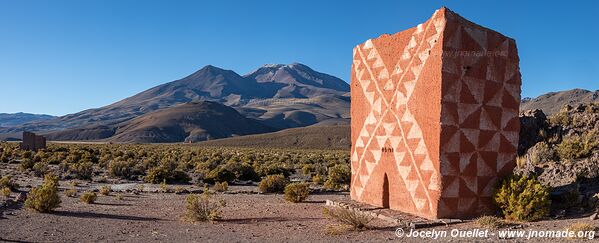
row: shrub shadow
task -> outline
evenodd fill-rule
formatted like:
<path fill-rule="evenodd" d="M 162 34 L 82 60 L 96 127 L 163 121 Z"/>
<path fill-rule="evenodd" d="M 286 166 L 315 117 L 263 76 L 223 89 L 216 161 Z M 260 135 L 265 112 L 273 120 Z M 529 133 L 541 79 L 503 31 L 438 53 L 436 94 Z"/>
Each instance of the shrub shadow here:
<path fill-rule="evenodd" d="M 99 213 L 87 212 L 81 212 L 61 211 L 57 211 L 53 214 L 60 216 L 70 217 L 83 218 L 96 218 L 113 219 L 122 220 L 145 221 L 162 221 L 163 219 L 151 217 L 144 217 L 124 215 L 119 215 Z"/>

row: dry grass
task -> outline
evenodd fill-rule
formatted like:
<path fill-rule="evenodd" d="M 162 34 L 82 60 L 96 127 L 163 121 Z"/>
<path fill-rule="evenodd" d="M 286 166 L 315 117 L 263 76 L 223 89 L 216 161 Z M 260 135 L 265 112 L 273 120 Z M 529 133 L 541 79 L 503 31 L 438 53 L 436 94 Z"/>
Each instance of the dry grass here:
<path fill-rule="evenodd" d="M 475 220 L 475 224 L 479 226 L 480 227 L 488 229 L 495 229 L 503 227 L 505 224 L 504 220 L 498 217 L 494 216 L 481 216 Z"/>
<path fill-rule="evenodd" d="M 336 224 L 330 224 L 326 226 L 325 230 L 325 234 L 330 235 L 341 235 L 349 232 L 350 231 L 354 230 L 354 228 L 352 226 L 343 224 L 340 225 Z"/>
<path fill-rule="evenodd" d="M 215 191 L 219 192 L 223 192 L 228 191 L 228 184 L 225 180 L 225 182 L 216 182 L 213 188 Z"/>
<path fill-rule="evenodd" d="M 186 211 L 184 217 L 187 220 L 193 222 L 199 222 L 214 221 L 220 219 L 221 210 L 226 204 L 224 200 L 216 201 L 206 188 L 203 194 L 197 195 L 191 194 L 187 196 L 186 201 Z"/>
<path fill-rule="evenodd" d="M 333 208 L 324 208 L 323 213 L 330 218 L 335 220 L 345 225 L 351 226 L 355 230 L 367 229 L 369 224 L 374 218 L 356 210 L 349 209 L 340 207 L 335 207 Z"/>
<path fill-rule="evenodd" d="M 99 191 L 101 195 L 108 196 L 112 190 L 111 187 L 112 186 L 102 186 Z"/>
<path fill-rule="evenodd" d="M 73 187 L 74 188 L 69 189 L 65 191 L 65 195 L 68 197 L 76 197 L 77 195 L 77 189 Z"/>
<path fill-rule="evenodd" d="M 575 232 L 575 236 L 572 238 L 587 238 L 594 237 L 597 228 L 594 224 L 585 222 L 580 222 L 572 224 L 568 228 L 567 226 L 567 230 Z M 593 235 L 588 235 L 591 234 Z"/>
<path fill-rule="evenodd" d="M 97 194 L 94 192 L 86 192 L 82 194 L 80 198 L 81 202 L 83 202 L 89 204 L 93 204 L 97 198 Z"/>

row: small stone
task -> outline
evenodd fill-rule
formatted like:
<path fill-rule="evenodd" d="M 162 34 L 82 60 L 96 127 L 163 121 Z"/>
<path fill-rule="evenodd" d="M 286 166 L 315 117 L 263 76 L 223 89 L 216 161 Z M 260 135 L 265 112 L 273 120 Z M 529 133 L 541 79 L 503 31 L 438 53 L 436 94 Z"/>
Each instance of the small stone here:
<path fill-rule="evenodd" d="M 598 213 L 593 213 L 589 218 L 590 220 L 594 220 L 598 218 Z"/>
<path fill-rule="evenodd" d="M 25 202 L 27 198 L 27 194 L 23 192 L 21 192 L 21 194 L 20 192 L 16 198 L 16 201 L 19 202 Z"/>

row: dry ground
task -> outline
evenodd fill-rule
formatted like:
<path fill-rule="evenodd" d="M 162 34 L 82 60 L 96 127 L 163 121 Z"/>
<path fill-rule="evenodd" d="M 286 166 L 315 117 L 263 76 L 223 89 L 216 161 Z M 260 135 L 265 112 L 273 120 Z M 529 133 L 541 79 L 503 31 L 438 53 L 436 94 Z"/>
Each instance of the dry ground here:
<path fill-rule="evenodd" d="M 362 231 L 352 231 L 333 236 L 327 229 L 336 223 L 322 214 L 322 210 L 326 199 L 343 201 L 348 199 L 347 194 L 343 193 L 311 195 L 308 202 L 295 204 L 284 201 L 281 194 L 219 194 L 215 197 L 226 199 L 227 205 L 223 211 L 222 220 L 212 223 L 190 223 L 180 220 L 185 208 L 184 202 L 186 195 L 171 193 L 144 193 L 138 194 L 121 192 L 106 196 L 100 196 L 95 204 L 83 204 L 76 198 L 70 198 L 62 195 L 63 205 L 51 214 L 42 214 L 19 208 L 15 208 L 4 212 L 0 224 L 0 240 L 10 242 L 114 242 L 118 241 L 133 242 L 287 242 L 346 242 L 383 241 L 422 242 L 424 239 L 399 238 L 394 235 L 396 227 L 380 220 L 372 221 L 373 229 Z M 550 220 L 516 226 L 523 230 L 533 229 L 562 230 L 574 222 L 592 222 L 585 217 L 576 219 Z M 429 228 L 439 231 L 455 229 L 473 229 L 478 227 L 472 221 L 459 224 Z M 499 240 L 495 235 L 487 238 L 477 238 L 476 241 L 493 242 Z M 458 239 L 447 237 L 438 241 L 469 241 L 474 239 Z M 561 241 L 564 239 L 534 239 L 534 241 Z M 122 200 L 117 199 L 116 194 L 123 195 Z"/>

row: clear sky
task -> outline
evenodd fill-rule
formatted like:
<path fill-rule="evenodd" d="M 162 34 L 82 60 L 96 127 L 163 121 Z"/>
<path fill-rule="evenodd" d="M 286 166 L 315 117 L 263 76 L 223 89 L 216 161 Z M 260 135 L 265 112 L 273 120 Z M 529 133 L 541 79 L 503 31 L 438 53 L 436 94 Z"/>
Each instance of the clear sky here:
<path fill-rule="evenodd" d="M 24 112 L 63 115 L 110 104 L 156 85 L 181 78 L 208 64 L 235 71 L 242 75 L 266 63 L 284 63 L 301 62 L 318 71 L 334 75 L 349 81 L 352 48 L 357 44 L 384 33 L 394 33 L 411 27 L 428 19 L 436 9 L 445 6 L 474 22 L 516 39 L 521 61 L 520 65 L 523 78 L 523 96 L 536 96 L 546 92 L 575 88 L 599 90 L 599 1 L 489 1 L 393 0 L 387 1 L 315 0 L 277 1 L 271 0 L 207 1 L 91 0 L 57 1 L 0 0 L 0 112 Z"/>

